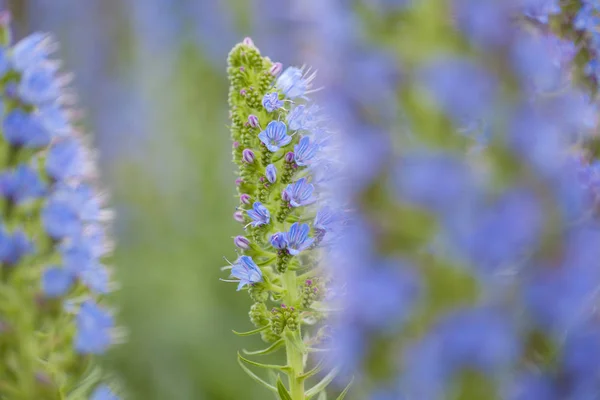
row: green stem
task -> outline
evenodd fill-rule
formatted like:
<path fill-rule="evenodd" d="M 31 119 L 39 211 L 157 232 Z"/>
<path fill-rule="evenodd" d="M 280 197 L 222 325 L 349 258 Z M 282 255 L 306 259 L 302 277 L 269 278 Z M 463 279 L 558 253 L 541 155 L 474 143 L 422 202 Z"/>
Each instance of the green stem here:
<path fill-rule="evenodd" d="M 287 360 L 287 365 L 292 369 L 288 374 L 290 392 L 292 400 L 305 400 L 304 381 L 296 378 L 304 372 L 303 354 L 293 342 L 291 339 L 285 336 L 285 340 Z M 286 290 L 285 302 L 289 306 L 295 306 L 298 301 L 298 293 L 296 272 L 292 270 L 289 270 L 284 274 L 283 285 Z M 300 330 L 300 326 L 298 326 L 298 331 L 293 333 L 301 338 Z"/>

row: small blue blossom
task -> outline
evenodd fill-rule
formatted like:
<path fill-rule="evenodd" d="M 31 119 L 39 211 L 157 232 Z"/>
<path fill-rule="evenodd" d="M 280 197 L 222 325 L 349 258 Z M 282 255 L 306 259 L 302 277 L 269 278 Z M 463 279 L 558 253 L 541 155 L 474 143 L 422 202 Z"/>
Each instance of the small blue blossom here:
<path fill-rule="evenodd" d="M 559 0 L 522 0 L 522 6 L 526 15 L 539 21 L 543 23 L 547 23 L 550 16 L 558 14 L 561 12 L 561 8 Z"/>
<path fill-rule="evenodd" d="M 310 76 L 306 77 L 301 69 L 294 67 L 289 67 L 277 78 L 276 86 L 284 95 L 291 99 L 304 96 L 310 88 L 312 80 L 314 79 L 314 74 Z"/>
<path fill-rule="evenodd" d="M 61 93 L 61 89 L 56 76 L 57 71 L 55 66 L 49 63 L 44 63 L 35 67 L 26 69 L 19 84 L 18 91 L 20 98 L 24 101 L 30 104 L 42 104 L 51 102 L 57 100 Z"/>
<path fill-rule="evenodd" d="M 119 400 L 119 397 L 113 393 L 111 389 L 106 385 L 103 384 L 96 387 L 89 400 Z"/>
<path fill-rule="evenodd" d="M 276 165 L 270 164 L 266 166 L 266 176 L 267 180 L 271 183 L 275 183 L 277 176 L 277 170 L 275 166 Z"/>
<path fill-rule="evenodd" d="M 294 146 L 294 158 L 297 165 L 302 166 L 307 166 L 311 160 L 315 157 L 319 149 L 317 143 L 311 143 L 311 139 L 306 136 L 301 138 L 298 144 Z"/>
<path fill-rule="evenodd" d="M 82 147 L 78 141 L 73 138 L 69 138 L 56 143 L 50 148 L 46 161 L 46 170 L 49 176 L 56 180 L 61 181 L 82 176 L 85 170 L 85 154 Z"/>
<path fill-rule="evenodd" d="M 46 269 L 43 273 L 42 278 L 42 290 L 46 296 L 51 298 L 63 296 L 69 291 L 73 283 L 73 276 L 67 269 L 55 266 Z"/>
<path fill-rule="evenodd" d="M 46 190 L 46 186 L 37 172 L 27 165 L 21 164 L 15 170 L 2 173 L 0 176 L 0 193 L 6 198 L 17 204 L 19 204 L 38 198 L 44 194 Z"/>
<path fill-rule="evenodd" d="M 47 146 L 50 142 L 52 137 L 51 132 L 46 129 L 37 115 L 27 113 L 21 109 L 15 109 L 8 113 L 4 119 L 3 128 L 3 132 L 4 136 L 9 143 L 14 146 L 22 146 L 32 148 L 38 148 Z"/>
<path fill-rule="evenodd" d="M 109 290 L 109 279 L 108 272 L 104 266 L 99 262 L 98 255 L 94 248 L 94 237 L 80 237 L 61 246 L 61 253 L 65 269 L 80 279 L 82 283 L 88 287 L 92 291 L 98 293 L 107 293 Z"/>
<path fill-rule="evenodd" d="M 460 126 L 464 125 L 465 121 L 486 117 L 494 104 L 496 89 L 496 81 L 485 68 L 468 60 L 453 58 L 439 59 L 432 62 L 424 69 L 423 84 L 431 93 L 442 110 L 452 117 L 455 123 Z"/>
<path fill-rule="evenodd" d="M 250 285 L 254 283 L 261 282 L 263 279 L 261 270 L 249 256 L 241 256 L 237 261 L 232 267 L 231 272 L 231 276 L 239 279 L 239 283 L 237 289 L 238 291 L 242 289 L 245 285 Z"/>
<path fill-rule="evenodd" d="M 267 147 L 269 151 L 274 152 L 285 146 L 291 142 L 292 138 L 291 136 L 287 135 L 287 128 L 284 122 L 277 121 L 270 121 L 265 130 L 261 132 L 258 136 L 261 142 Z"/>
<path fill-rule="evenodd" d="M 10 59 L 6 48 L 0 48 L 0 77 L 4 76 L 10 69 Z"/>
<path fill-rule="evenodd" d="M 266 93 L 262 100 L 262 104 L 263 106 L 267 111 L 268 112 L 272 112 L 279 108 L 283 107 L 284 103 L 283 101 L 279 99 L 279 94 L 276 92 Z"/>
<path fill-rule="evenodd" d="M 41 121 L 42 125 L 56 136 L 63 136 L 73 131 L 72 128 L 69 113 L 58 104 L 54 103 L 41 105 L 38 109 L 37 114 Z"/>
<path fill-rule="evenodd" d="M 318 211 L 314 220 L 313 226 L 315 230 L 327 231 L 331 230 L 333 226 L 340 218 L 339 212 L 334 211 L 331 207 L 325 206 Z"/>
<path fill-rule="evenodd" d="M 317 115 L 319 108 L 317 105 L 312 105 L 307 107 L 306 105 L 298 105 L 291 110 L 287 117 L 287 121 L 289 129 L 294 130 L 310 130 L 316 127 L 319 121 Z"/>
<path fill-rule="evenodd" d="M 0 231 L 0 262 L 10 266 L 18 264 L 21 259 L 26 255 L 34 252 L 34 245 L 22 230 L 18 230 L 11 234 L 7 232 L 3 227 Z"/>
<path fill-rule="evenodd" d="M 296 221 L 290 228 L 286 235 L 287 240 L 288 244 L 287 249 L 291 255 L 298 255 L 302 251 L 310 247 L 313 243 L 314 239 L 308 236 L 310 229 L 309 224 L 300 224 Z"/>
<path fill-rule="evenodd" d="M 278 232 L 274 234 L 273 234 L 270 239 L 270 244 L 275 248 L 280 250 L 288 247 L 288 241 L 286 233 Z"/>
<path fill-rule="evenodd" d="M 14 68 L 19 71 L 22 72 L 29 68 L 34 67 L 43 62 L 46 62 L 54 49 L 54 45 L 51 39 L 47 34 L 41 33 L 32 33 L 15 44 L 12 50 L 12 63 Z"/>
<path fill-rule="evenodd" d="M 65 186 L 57 189 L 50 197 L 48 201 L 42 210 L 42 219 L 46 232 L 55 239 L 76 236 L 82 232 L 84 222 L 92 222 L 100 220 L 100 204 L 98 199 L 94 195 L 90 187 L 83 185 Z"/>
<path fill-rule="evenodd" d="M 308 182 L 307 178 L 301 178 L 296 182 L 287 186 L 284 192 L 290 204 L 294 207 L 298 207 L 310 204 L 314 202 L 315 200 L 313 196 L 314 186 Z"/>
<path fill-rule="evenodd" d="M 113 317 L 106 311 L 101 308 L 91 300 L 86 300 L 81 306 L 76 318 L 77 330 L 75 341 L 75 348 L 79 353 L 86 354 L 103 354 L 112 342 L 111 330 L 114 325 Z"/>
<path fill-rule="evenodd" d="M 247 210 L 247 215 L 253 220 L 250 224 L 254 227 L 256 227 L 269 224 L 270 220 L 270 213 L 268 209 L 260 202 L 254 202 L 252 210 Z"/>

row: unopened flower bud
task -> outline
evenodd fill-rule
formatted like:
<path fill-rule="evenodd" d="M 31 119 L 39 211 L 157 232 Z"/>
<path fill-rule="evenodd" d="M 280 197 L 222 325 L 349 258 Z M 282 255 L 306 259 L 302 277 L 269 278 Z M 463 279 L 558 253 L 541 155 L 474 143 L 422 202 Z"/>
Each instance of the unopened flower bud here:
<path fill-rule="evenodd" d="M 269 72 L 272 76 L 278 76 L 281 72 L 283 67 L 282 63 L 278 62 L 277 62 L 273 64 L 270 69 Z"/>
<path fill-rule="evenodd" d="M 248 205 L 251 204 L 251 196 L 245 193 L 241 195 L 240 198 L 241 203 Z"/>
<path fill-rule="evenodd" d="M 237 236 L 234 238 L 234 242 L 235 246 L 243 250 L 247 250 L 250 248 L 250 244 L 251 244 L 249 239 L 243 236 Z"/>
<path fill-rule="evenodd" d="M 249 164 L 252 164 L 255 160 L 255 155 L 253 151 L 249 149 L 244 149 L 242 153 L 242 157 L 243 161 Z"/>
<path fill-rule="evenodd" d="M 287 152 L 285 156 L 285 161 L 289 163 L 295 162 L 294 161 L 294 159 L 295 157 L 293 152 Z"/>
<path fill-rule="evenodd" d="M 251 115 L 248 116 L 248 123 L 251 127 L 256 128 L 259 126 L 259 121 L 257 116 L 251 114 Z"/>
<path fill-rule="evenodd" d="M 245 37 L 247 38 L 244 38 L 242 43 L 245 45 L 253 47 L 255 46 L 253 40 L 249 37 Z"/>
<path fill-rule="evenodd" d="M 237 221 L 243 223 L 244 221 L 244 217 L 242 212 L 241 211 L 237 211 L 233 214 L 233 218 Z"/>

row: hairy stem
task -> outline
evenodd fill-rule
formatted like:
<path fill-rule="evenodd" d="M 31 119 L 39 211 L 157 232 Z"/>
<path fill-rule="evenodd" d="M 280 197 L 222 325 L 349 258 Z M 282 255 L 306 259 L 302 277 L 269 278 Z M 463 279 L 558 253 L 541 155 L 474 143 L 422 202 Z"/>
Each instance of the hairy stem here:
<path fill-rule="evenodd" d="M 290 392 L 292 400 L 304 400 L 304 382 L 296 378 L 304 372 L 303 355 L 301 351 L 292 341 L 289 337 L 285 337 L 287 363 L 291 370 L 288 375 Z M 298 303 L 297 279 L 295 271 L 288 270 L 284 275 L 283 284 L 287 292 L 285 300 L 288 305 L 292 306 Z M 300 326 L 298 326 L 298 331 L 294 334 L 301 339 Z"/>

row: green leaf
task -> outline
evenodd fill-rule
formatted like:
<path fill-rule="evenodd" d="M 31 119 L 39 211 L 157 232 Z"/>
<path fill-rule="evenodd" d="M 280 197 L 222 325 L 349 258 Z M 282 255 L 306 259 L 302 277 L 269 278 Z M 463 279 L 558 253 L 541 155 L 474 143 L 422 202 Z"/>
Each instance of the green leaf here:
<path fill-rule="evenodd" d="M 354 377 L 353 377 L 345 388 L 337 398 L 336 400 L 343 400 L 348 392 L 354 380 Z"/>
<path fill-rule="evenodd" d="M 311 398 L 323 390 L 328 386 L 338 373 L 339 369 L 336 367 L 330 372 L 318 383 L 306 392 L 306 399 L 310 399 Z"/>
<path fill-rule="evenodd" d="M 327 393 L 324 391 L 322 391 L 319 396 L 318 399 L 319 400 L 327 400 Z"/>
<path fill-rule="evenodd" d="M 278 375 L 277 384 L 276 382 L 278 392 L 281 400 L 292 400 L 292 398 L 286 387 L 284 385 L 279 376 Z"/>
<path fill-rule="evenodd" d="M 279 339 L 279 340 L 275 342 L 270 346 L 267 348 L 260 350 L 252 351 L 248 351 L 244 349 L 243 352 L 247 355 L 264 355 L 272 353 L 276 351 L 284 345 L 285 343 L 284 339 Z"/>
<path fill-rule="evenodd" d="M 322 370 L 323 366 L 323 360 L 321 360 L 310 370 L 298 376 L 299 381 L 300 380 L 305 380 L 316 374 Z"/>
<path fill-rule="evenodd" d="M 238 363 L 241 367 L 253 380 L 262 385 L 271 391 L 277 393 L 277 388 L 270 384 L 265 381 L 252 372 L 249 368 L 245 366 L 241 359 L 238 356 Z"/>
<path fill-rule="evenodd" d="M 251 331 L 243 332 L 238 332 L 234 330 L 232 330 L 233 333 L 239 336 L 250 336 L 263 331 L 270 327 L 270 325 L 266 325 L 264 326 Z"/>
<path fill-rule="evenodd" d="M 243 362 L 257 367 L 269 369 L 274 369 L 279 370 L 286 373 L 290 371 L 290 367 L 286 365 L 282 365 L 264 364 L 247 359 L 243 357 L 238 353 L 238 359 Z"/>

